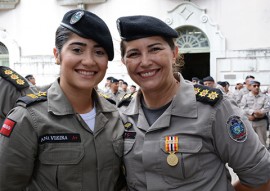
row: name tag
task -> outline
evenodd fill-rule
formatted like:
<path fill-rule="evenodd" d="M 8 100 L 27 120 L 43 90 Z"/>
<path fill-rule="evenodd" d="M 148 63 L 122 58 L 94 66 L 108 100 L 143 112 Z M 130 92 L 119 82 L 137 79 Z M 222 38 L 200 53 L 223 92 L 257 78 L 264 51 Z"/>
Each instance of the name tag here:
<path fill-rule="evenodd" d="M 136 135 L 136 132 L 124 132 L 124 136 L 123 134 L 124 139 L 135 139 Z"/>
<path fill-rule="evenodd" d="M 80 134 L 48 134 L 46 135 L 40 136 L 39 139 L 39 144 L 50 143 L 60 143 L 77 142 L 81 142 Z"/>

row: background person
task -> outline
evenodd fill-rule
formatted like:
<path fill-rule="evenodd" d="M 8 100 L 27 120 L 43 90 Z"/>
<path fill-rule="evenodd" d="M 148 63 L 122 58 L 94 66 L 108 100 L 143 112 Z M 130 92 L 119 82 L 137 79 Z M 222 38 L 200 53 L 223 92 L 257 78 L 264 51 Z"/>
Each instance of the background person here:
<path fill-rule="evenodd" d="M 269 100 L 268 96 L 260 92 L 260 82 L 255 80 L 252 81 L 250 81 L 251 89 L 250 87 L 251 91 L 249 93 L 244 95 L 241 102 L 241 106 L 252 125 L 253 128 L 258 135 L 261 142 L 266 146 L 267 135 L 268 117 L 268 113 L 270 109 L 269 104 Z"/>
<path fill-rule="evenodd" d="M 31 74 L 27 75 L 25 77 L 31 84 L 35 86 L 36 85 L 36 81 L 33 75 Z"/>
<path fill-rule="evenodd" d="M 242 116 L 242 111 L 222 94 L 220 90 L 198 85 L 194 85 L 190 82 L 184 80 L 180 72 L 175 79 L 171 68 L 178 55 L 178 50 L 173 39 L 178 37 L 178 33 L 162 21 L 154 17 L 139 15 L 137 16 L 120 17 L 117 21 L 119 33 L 122 40 L 120 44 L 122 60 L 132 80 L 140 86 L 139 91 L 127 107 L 121 107 L 121 116 L 126 128 L 124 135 L 124 158 L 126 177 L 128 186 L 131 191 L 162 190 L 186 191 L 195 190 L 205 191 L 260 190 L 270 190 L 270 154 L 260 142 L 246 117 Z M 242 183 L 237 182 L 233 189 L 226 166 L 226 162 L 237 173 Z"/>
<path fill-rule="evenodd" d="M 108 65 L 108 61 L 113 59 L 114 55 L 113 44 L 109 29 L 102 19 L 90 12 L 78 9 L 67 12 L 56 32 L 54 54 L 56 61 L 60 66 L 60 77 L 52 84 L 47 93 L 32 94 L 19 99 L 18 106 L 12 110 L 7 117 L 0 131 L 0 191 L 13 191 L 26 190 L 31 191 L 44 190 L 55 191 L 59 190 L 72 191 L 112 191 L 119 190 L 120 185 L 117 181 L 119 177 L 123 143 L 123 127 L 117 108 L 98 95 L 94 88 L 104 77 Z"/>
<path fill-rule="evenodd" d="M 10 110 L 15 107 L 17 99 L 22 96 L 27 95 L 25 94 L 37 93 L 37 90 L 32 88 L 29 83 L 28 81 L 15 71 L 8 67 L 4 66 L 0 66 L 0 127 L 2 127 L 3 122 L 7 115 Z"/>

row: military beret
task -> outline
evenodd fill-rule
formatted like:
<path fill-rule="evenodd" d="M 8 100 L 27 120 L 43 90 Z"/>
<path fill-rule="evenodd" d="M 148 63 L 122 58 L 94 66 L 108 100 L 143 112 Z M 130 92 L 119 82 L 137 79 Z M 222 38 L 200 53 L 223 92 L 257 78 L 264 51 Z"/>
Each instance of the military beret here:
<path fill-rule="evenodd" d="M 135 16 L 131 16 L 121 17 L 117 19 L 117 28 L 119 32 L 120 36 L 122 40 L 129 41 L 147 37 L 154 36 L 160 36 L 172 38 L 176 38 L 179 36 L 178 35 L 177 31 L 173 29 L 164 22 L 157 18 L 149 16 L 141 15 L 137 15 Z"/>
<path fill-rule="evenodd" d="M 90 12 L 83 10 L 77 9 L 69 11 L 65 14 L 60 25 L 70 30 L 83 38 L 92 39 L 98 43 L 104 48 L 108 55 L 109 61 L 113 60 L 114 55 L 114 51 L 112 39 L 110 32 L 105 22 L 100 18 L 96 15 Z"/>
<path fill-rule="evenodd" d="M 197 77 L 192 77 L 192 81 L 198 81 L 201 80 Z"/>
<path fill-rule="evenodd" d="M 226 87 L 227 83 L 224 81 L 219 81 L 216 83 L 222 86 L 222 87 Z"/>
<path fill-rule="evenodd" d="M 250 83 L 251 85 L 256 84 L 260 85 L 260 82 L 256 80 L 254 80 L 250 81 Z"/>
<path fill-rule="evenodd" d="M 214 79 L 210 76 L 203 78 L 204 83 L 206 81 L 213 81 L 214 83 Z"/>
<path fill-rule="evenodd" d="M 112 78 L 111 81 L 111 83 L 118 83 L 120 81 L 118 79 L 114 78 Z"/>

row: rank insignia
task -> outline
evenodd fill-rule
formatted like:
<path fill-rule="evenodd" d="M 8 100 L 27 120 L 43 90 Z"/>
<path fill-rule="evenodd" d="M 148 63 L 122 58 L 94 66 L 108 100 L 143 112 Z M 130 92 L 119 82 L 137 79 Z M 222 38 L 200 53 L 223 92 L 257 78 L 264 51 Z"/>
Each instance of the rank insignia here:
<path fill-rule="evenodd" d="M 21 90 L 25 88 L 29 87 L 29 85 L 25 79 L 20 75 L 8 67 L 4 66 L 0 66 L 0 76 L 4 79 L 9 82 L 14 86 L 17 88 L 15 89 Z"/>
<path fill-rule="evenodd" d="M 244 142 L 247 138 L 247 134 L 246 129 L 243 122 L 242 121 L 239 116 L 230 116 L 228 120 L 227 121 L 227 126 L 229 135 L 234 141 L 239 142 Z"/>
<path fill-rule="evenodd" d="M 129 122 L 127 122 L 124 124 L 124 128 L 127 130 L 131 128 L 132 128 L 133 124 Z"/>
<path fill-rule="evenodd" d="M 17 101 L 17 102 L 21 102 L 25 104 L 25 106 L 29 106 L 33 104 L 39 102 L 48 100 L 47 99 L 47 93 L 45 92 L 38 92 L 40 93 L 30 94 L 25 95 L 27 96 L 20 97 Z"/>
<path fill-rule="evenodd" d="M 223 98 L 223 94 L 222 93 L 219 89 L 207 87 L 208 86 L 204 86 L 196 84 L 194 86 L 194 91 L 196 96 L 196 100 L 200 102 L 202 102 L 210 105 L 213 106 L 220 100 Z"/>

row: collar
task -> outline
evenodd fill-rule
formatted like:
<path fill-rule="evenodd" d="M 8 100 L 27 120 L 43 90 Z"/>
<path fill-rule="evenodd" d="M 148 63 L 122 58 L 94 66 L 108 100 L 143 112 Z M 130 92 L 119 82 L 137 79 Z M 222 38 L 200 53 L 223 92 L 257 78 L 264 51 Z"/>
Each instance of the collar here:
<path fill-rule="evenodd" d="M 178 77 L 180 82 L 179 84 L 180 88 L 175 96 L 172 101 L 172 115 L 190 118 L 197 118 L 198 114 L 197 104 L 196 97 L 194 91 L 194 87 L 192 83 L 188 81 L 185 80 L 179 72 L 177 76 L 177 79 Z M 132 115 L 139 114 L 140 102 L 140 98 L 142 95 L 142 93 L 140 89 L 137 94 L 126 109 L 125 109 L 123 113 L 127 115 Z"/>

